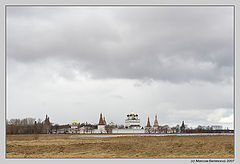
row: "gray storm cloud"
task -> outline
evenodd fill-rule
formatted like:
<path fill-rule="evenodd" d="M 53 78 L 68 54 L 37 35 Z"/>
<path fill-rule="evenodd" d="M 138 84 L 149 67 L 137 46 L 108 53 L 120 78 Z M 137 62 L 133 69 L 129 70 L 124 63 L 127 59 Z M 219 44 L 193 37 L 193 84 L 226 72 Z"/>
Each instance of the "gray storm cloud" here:
<path fill-rule="evenodd" d="M 217 82 L 233 77 L 233 9 L 229 7 L 145 7 L 147 8 L 129 7 L 123 8 L 119 7 L 113 8 L 96 7 L 50 8 L 52 7 L 43 8 L 9 7 L 7 10 L 7 25 L 8 45 L 7 49 L 9 58 L 14 58 L 22 62 L 32 62 L 54 58 L 58 60 L 68 61 L 75 61 L 75 69 L 89 72 L 93 78 L 115 78 L 138 79 L 147 79 L 162 80 L 174 82 L 187 82 L 196 80 Z"/>

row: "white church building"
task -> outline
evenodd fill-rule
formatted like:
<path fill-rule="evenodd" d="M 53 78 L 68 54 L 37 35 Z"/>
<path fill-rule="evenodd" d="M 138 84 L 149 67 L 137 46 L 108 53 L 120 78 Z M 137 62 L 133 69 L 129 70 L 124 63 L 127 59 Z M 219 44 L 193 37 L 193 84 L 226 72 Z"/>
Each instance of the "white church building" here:
<path fill-rule="evenodd" d="M 125 128 L 130 129 L 140 129 L 141 128 L 140 123 L 140 119 L 138 118 L 138 114 L 134 114 L 133 112 L 127 115 L 127 119 L 125 121 Z"/>
<path fill-rule="evenodd" d="M 138 114 L 134 114 L 133 112 L 129 114 L 128 114 L 126 119 L 125 120 L 125 128 L 123 129 L 114 129 L 113 128 L 112 133 L 145 133 L 145 131 L 142 127 L 141 129 L 140 122 L 140 120 L 138 116 Z"/>

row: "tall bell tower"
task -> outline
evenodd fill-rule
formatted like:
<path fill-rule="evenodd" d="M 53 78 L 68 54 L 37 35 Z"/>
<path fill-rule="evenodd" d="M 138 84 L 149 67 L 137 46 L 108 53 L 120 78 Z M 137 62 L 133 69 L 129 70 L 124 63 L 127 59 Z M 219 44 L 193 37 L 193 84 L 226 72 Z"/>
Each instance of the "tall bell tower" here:
<path fill-rule="evenodd" d="M 153 124 L 153 129 L 155 133 L 158 132 L 159 128 L 158 120 L 157 119 L 157 115 L 155 115 L 154 126 Z"/>
<path fill-rule="evenodd" d="M 102 115 L 102 113 L 100 113 L 100 116 L 98 125 L 98 129 L 100 133 L 104 133 L 105 131 L 105 125 Z"/>

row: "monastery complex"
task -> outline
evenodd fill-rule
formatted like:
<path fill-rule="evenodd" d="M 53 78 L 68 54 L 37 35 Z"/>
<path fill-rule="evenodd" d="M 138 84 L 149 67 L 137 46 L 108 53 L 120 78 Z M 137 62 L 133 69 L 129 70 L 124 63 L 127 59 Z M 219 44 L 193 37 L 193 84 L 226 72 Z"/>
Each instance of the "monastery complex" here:
<path fill-rule="evenodd" d="M 99 120 L 97 125 L 85 124 L 80 124 L 76 122 L 74 122 L 70 125 L 66 125 L 52 126 L 50 133 L 163 133 L 174 132 L 179 133 L 184 131 L 185 127 L 184 123 L 183 121 L 181 127 L 179 126 L 174 129 L 170 129 L 167 125 L 161 126 L 159 126 L 157 118 L 157 114 L 155 117 L 154 123 L 152 127 L 150 121 L 149 116 L 145 127 L 141 127 L 139 115 L 132 112 L 132 113 L 126 115 L 125 124 L 125 125 L 120 127 L 115 125 L 112 121 L 108 124 L 107 125 L 105 117 L 103 117 L 102 113 L 100 113 Z"/>

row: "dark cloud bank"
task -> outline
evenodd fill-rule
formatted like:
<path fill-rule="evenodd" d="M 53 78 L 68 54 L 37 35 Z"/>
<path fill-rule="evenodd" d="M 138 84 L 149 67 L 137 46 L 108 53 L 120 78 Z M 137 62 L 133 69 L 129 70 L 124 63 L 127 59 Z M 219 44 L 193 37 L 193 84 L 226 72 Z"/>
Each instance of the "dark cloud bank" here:
<path fill-rule="evenodd" d="M 7 17 L 8 45 L 7 49 L 9 59 L 13 58 L 21 62 L 35 62 L 52 58 L 66 64 L 62 61 L 74 61 L 72 64 L 73 69 L 83 72 L 89 72 L 93 78 L 112 78 L 147 79 L 161 80 L 173 82 L 205 81 L 214 82 L 222 81 L 233 77 L 233 9 L 230 7 L 123 7 L 75 7 L 71 8 L 33 7 L 28 8 L 24 7 L 9 7 L 7 10 Z"/>

